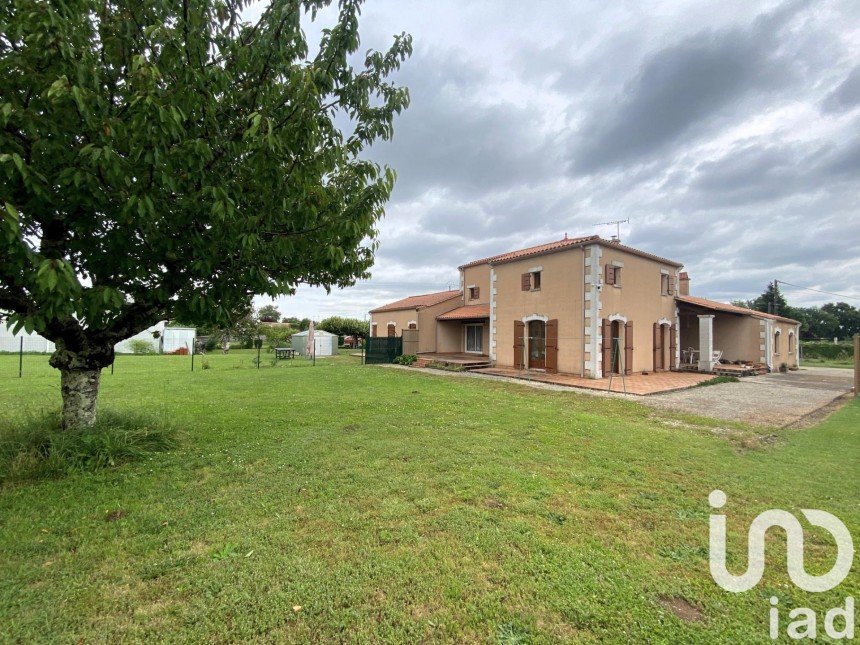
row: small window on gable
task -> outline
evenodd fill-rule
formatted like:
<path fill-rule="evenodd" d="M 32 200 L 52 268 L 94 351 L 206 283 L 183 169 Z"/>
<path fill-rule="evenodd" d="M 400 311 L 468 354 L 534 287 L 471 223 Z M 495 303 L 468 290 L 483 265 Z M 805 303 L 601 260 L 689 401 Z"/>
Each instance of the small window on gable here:
<path fill-rule="evenodd" d="M 530 271 L 521 275 L 521 289 L 524 291 L 533 291 L 540 290 L 541 286 L 541 270 L 533 270 L 535 271 Z"/>
<path fill-rule="evenodd" d="M 469 287 L 469 298 L 470 300 L 474 300 L 479 299 L 480 295 L 480 288 L 476 286 L 472 286 L 474 287 Z"/>
<path fill-rule="evenodd" d="M 605 283 L 608 285 L 621 286 L 621 267 L 609 264 L 605 264 Z"/>

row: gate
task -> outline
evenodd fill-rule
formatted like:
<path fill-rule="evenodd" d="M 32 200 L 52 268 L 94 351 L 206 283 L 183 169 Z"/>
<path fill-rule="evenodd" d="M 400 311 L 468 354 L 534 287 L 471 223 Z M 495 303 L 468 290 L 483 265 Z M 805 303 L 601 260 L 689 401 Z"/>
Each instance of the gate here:
<path fill-rule="evenodd" d="M 419 331 L 416 329 L 402 329 L 402 355 L 417 355 L 418 351 L 418 337 Z"/>
<path fill-rule="evenodd" d="M 375 364 L 392 363 L 396 357 L 402 355 L 402 337 L 371 337 L 366 339 L 365 360 L 365 364 Z"/>

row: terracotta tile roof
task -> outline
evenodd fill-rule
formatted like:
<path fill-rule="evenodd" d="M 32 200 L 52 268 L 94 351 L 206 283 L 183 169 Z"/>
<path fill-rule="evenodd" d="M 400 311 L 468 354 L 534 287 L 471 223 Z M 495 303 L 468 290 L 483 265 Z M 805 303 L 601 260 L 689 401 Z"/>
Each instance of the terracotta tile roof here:
<path fill-rule="evenodd" d="M 582 245 L 584 242 L 598 240 L 600 236 L 588 236 L 590 237 L 568 238 L 544 244 L 504 253 L 473 261 L 463 265 L 458 268 L 465 268 L 487 263 L 498 263 L 515 260 L 545 253 Z"/>
<path fill-rule="evenodd" d="M 439 316 L 437 316 L 437 320 L 455 320 L 478 319 L 489 318 L 490 314 L 490 308 L 489 304 L 480 304 L 476 305 L 470 305 L 462 306 Z"/>
<path fill-rule="evenodd" d="M 470 262 L 458 268 L 462 269 L 487 263 L 498 264 L 559 251 L 570 248 L 596 243 L 609 248 L 617 248 L 629 253 L 681 268 L 683 264 L 658 256 L 615 242 L 604 239 L 597 235 L 592 236 L 567 238 L 544 244 L 499 254 Z"/>
<path fill-rule="evenodd" d="M 675 300 L 713 310 L 744 315 L 749 315 L 755 317 L 782 321 L 799 324 L 799 321 L 780 316 L 720 302 L 698 297 L 678 295 Z"/>
<path fill-rule="evenodd" d="M 379 313 L 389 311 L 409 309 L 419 309 L 435 305 L 461 295 L 460 291 L 456 290 L 425 294 L 412 296 L 396 301 L 387 304 L 370 311 L 370 313 Z"/>

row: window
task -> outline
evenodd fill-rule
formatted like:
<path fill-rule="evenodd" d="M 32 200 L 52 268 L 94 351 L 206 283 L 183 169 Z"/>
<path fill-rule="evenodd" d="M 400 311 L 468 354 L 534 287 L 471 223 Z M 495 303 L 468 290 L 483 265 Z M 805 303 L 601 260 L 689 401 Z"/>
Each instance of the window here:
<path fill-rule="evenodd" d="M 669 295 L 670 285 L 670 276 L 667 274 L 661 274 L 661 295 Z"/>
<path fill-rule="evenodd" d="M 387 333 L 388 337 L 395 337 L 396 335 L 396 327 L 395 323 L 391 322 L 387 324 Z"/>
<path fill-rule="evenodd" d="M 477 324 L 466 325 L 466 352 L 473 353 L 483 353 L 483 325 Z"/>
<path fill-rule="evenodd" d="M 417 323 L 415 322 L 409 322 L 408 327 L 408 329 L 413 330 L 417 330 Z"/>
<path fill-rule="evenodd" d="M 780 345 L 781 333 L 778 329 L 774 335 L 774 351 L 775 356 L 780 354 Z"/>
<path fill-rule="evenodd" d="M 788 352 L 789 354 L 793 354 L 795 350 L 794 345 L 795 337 L 793 332 L 789 332 L 788 343 Z"/>
<path fill-rule="evenodd" d="M 608 285 L 621 286 L 621 267 L 608 264 L 605 267 L 605 284 Z"/>
<path fill-rule="evenodd" d="M 477 286 L 470 286 L 469 289 L 469 300 L 475 300 L 479 299 L 480 295 L 480 288 Z"/>
<path fill-rule="evenodd" d="M 530 271 L 521 275 L 521 287 L 522 291 L 531 291 L 540 290 L 541 284 L 541 271 Z"/>

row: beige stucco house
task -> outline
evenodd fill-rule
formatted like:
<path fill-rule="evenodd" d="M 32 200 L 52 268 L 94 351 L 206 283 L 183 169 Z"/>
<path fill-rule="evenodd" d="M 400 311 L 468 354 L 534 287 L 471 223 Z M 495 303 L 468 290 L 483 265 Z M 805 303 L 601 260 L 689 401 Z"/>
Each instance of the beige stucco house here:
<path fill-rule="evenodd" d="M 414 296 L 371 310 L 371 336 L 400 336 L 405 328 L 413 339 L 417 333 L 418 353 L 485 358 L 492 366 L 547 371 L 599 378 L 609 374 L 667 370 L 682 366 L 682 360 L 704 371 L 712 371 L 715 351 L 723 351 L 723 360 L 748 360 L 767 364 L 771 368 L 796 364 L 797 322 L 689 296 L 689 278 L 680 272 L 683 264 L 597 236 L 569 238 L 476 260 L 460 266 L 460 290 Z"/>

